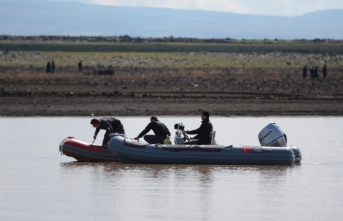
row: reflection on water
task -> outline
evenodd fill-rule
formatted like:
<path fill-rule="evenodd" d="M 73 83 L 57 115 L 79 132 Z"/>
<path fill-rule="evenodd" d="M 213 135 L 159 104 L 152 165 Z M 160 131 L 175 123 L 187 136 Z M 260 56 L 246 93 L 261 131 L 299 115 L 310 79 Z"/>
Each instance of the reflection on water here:
<path fill-rule="evenodd" d="M 274 179 L 284 175 L 288 172 L 296 171 L 297 167 L 301 168 L 300 164 L 292 166 L 250 166 L 244 165 L 240 166 L 234 165 L 178 165 L 140 164 L 128 164 L 112 162 L 112 163 L 101 162 L 97 163 L 77 162 L 62 162 L 60 165 L 64 172 L 73 173 L 77 173 L 77 171 L 87 170 L 95 172 L 97 176 L 101 172 L 105 176 L 114 176 L 117 178 L 121 176 L 126 176 L 130 177 L 130 173 L 138 173 L 142 174 L 146 177 L 149 177 L 157 179 L 163 179 L 168 174 L 173 173 L 178 175 L 182 180 L 182 176 L 190 175 L 202 178 L 198 180 L 208 180 L 213 173 L 223 173 L 227 174 L 249 172 L 259 173 L 261 177 L 268 179 Z"/>
<path fill-rule="evenodd" d="M 66 162 L 60 164 L 63 173 L 68 174 L 76 174 L 88 172 L 89 176 L 93 178 L 94 185 L 100 182 L 102 186 L 108 187 L 108 193 L 113 195 L 116 201 L 119 200 L 123 203 L 117 206 L 116 211 L 127 211 L 126 204 L 136 207 L 144 208 L 152 214 L 156 214 L 157 219 L 163 218 L 164 214 L 174 215 L 171 212 L 177 210 L 187 213 L 189 209 L 200 213 L 187 218 L 196 220 L 204 216 L 209 218 L 213 216 L 213 212 L 219 212 L 230 215 L 223 211 L 233 210 L 233 206 L 241 205 L 244 213 L 244 204 L 251 202 L 258 203 L 257 207 L 264 211 L 270 204 L 282 208 L 283 200 L 287 198 L 288 178 L 301 167 L 279 166 L 226 166 L 204 165 L 147 165 L 115 163 L 98 163 L 94 164 L 90 163 Z M 161 211 L 157 212 L 150 207 L 158 207 Z M 281 209 L 275 209 L 274 214 L 277 210 L 281 215 L 283 213 Z M 174 219 L 179 219 L 179 216 L 175 216 Z M 219 219 L 225 218 L 218 216 Z"/>
<path fill-rule="evenodd" d="M 0 125 L 7 130 L 0 130 L 2 141 L 2 153 L 0 157 L 0 212 L 2 220 L 80 220 L 84 221 L 107 220 L 261 220 L 340 220 L 343 215 L 343 198 L 340 193 L 343 192 L 343 149 L 341 145 L 343 138 L 340 133 L 343 129 L 343 118 L 212 118 L 212 122 L 217 131 L 217 141 L 222 144 L 258 144 L 257 133 L 269 122 L 276 121 L 287 134 L 290 143 L 300 147 L 304 158 L 300 165 L 286 166 L 162 165 L 109 163 L 80 163 L 71 158 L 59 155 L 58 146 L 66 136 L 71 135 L 81 140 L 92 142 L 94 129 L 90 127 L 88 118 L 6 118 L 0 119 Z M 145 125 L 149 118 L 121 118 L 129 137 L 134 137 L 143 129 L 135 125 Z M 199 126 L 199 118 L 161 118 L 168 125 L 172 125 L 176 122 L 183 122 L 190 128 Z M 23 130 L 18 134 L 11 131 Z M 19 130 L 16 125 L 21 125 Z"/>
<path fill-rule="evenodd" d="M 205 165 L 158 165 L 111 163 L 92 163 L 70 162 L 64 162 L 60 164 L 65 173 L 77 174 L 81 171 L 89 171 L 93 176 L 98 178 L 103 177 L 110 180 L 112 179 L 119 180 L 123 183 L 129 182 L 132 178 L 139 176 L 141 182 L 148 182 L 152 181 L 158 183 L 162 183 L 172 181 L 177 183 L 186 180 L 191 180 L 192 183 L 196 183 L 210 185 L 214 182 L 218 182 L 218 177 L 228 182 L 237 176 L 242 176 L 242 179 L 253 179 L 253 177 L 249 177 L 249 174 L 253 174 L 255 179 L 256 177 L 255 185 L 258 184 L 266 186 L 270 185 L 275 187 L 276 184 L 282 184 L 287 176 L 290 176 L 293 172 L 297 172 L 301 169 L 300 165 L 292 166 L 233 166 L 229 165 L 225 166 Z"/>

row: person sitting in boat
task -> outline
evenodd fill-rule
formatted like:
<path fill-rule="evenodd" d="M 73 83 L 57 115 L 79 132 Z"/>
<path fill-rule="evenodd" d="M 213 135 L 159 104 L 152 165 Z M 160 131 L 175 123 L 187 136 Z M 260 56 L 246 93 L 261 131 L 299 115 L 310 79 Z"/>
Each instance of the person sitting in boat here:
<path fill-rule="evenodd" d="M 115 118 L 110 117 L 106 118 L 102 118 L 100 119 L 95 118 L 91 120 L 91 123 L 94 128 L 96 128 L 95 133 L 93 137 L 95 140 L 100 130 L 101 129 L 106 130 L 103 141 L 102 146 L 107 146 L 110 139 L 109 133 L 116 133 L 125 134 L 125 131 L 123 125 L 120 120 L 119 120 Z"/>
<path fill-rule="evenodd" d="M 202 123 L 200 127 L 198 129 L 194 130 L 187 131 L 183 130 L 184 133 L 189 134 L 198 134 L 190 141 L 185 143 L 188 144 L 196 144 L 200 145 L 211 144 L 211 139 L 210 134 L 213 130 L 213 127 L 210 121 L 209 120 L 209 116 L 210 116 L 209 112 L 205 111 L 203 111 L 201 115 Z"/>
<path fill-rule="evenodd" d="M 169 136 L 171 135 L 169 130 L 164 123 L 160 122 L 156 116 L 153 116 L 150 118 L 150 122 L 142 132 L 136 137 L 133 139 L 139 141 L 139 137 L 140 138 L 144 136 L 144 140 L 149 143 L 151 144 L 155 144 L 158 143 L 163 144 L 165 139 Z M 154 130 L 152 131 L 156 134 L 154 135 L 146 135 L 150 130 Z"/>

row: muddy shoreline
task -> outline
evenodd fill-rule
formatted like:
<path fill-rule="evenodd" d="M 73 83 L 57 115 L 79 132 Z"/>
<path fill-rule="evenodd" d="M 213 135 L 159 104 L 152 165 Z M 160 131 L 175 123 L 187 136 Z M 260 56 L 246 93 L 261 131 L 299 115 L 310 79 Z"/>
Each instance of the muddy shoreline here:
<path fill-rule="evenodd" d="M 86 53 L 62 53 L 54 52 L 49 54 L 30 52 L 12 52 L 2 55 L 0 65 L 0 116 L 124 116 L 177 115 L 188 116 L 197 115 L 204 109 L 217 116 L 343 116 L 343 59 L 342 55 L 314 54 L 272 53 L 264 54 L 253 53 L 249 54 L 223 53 L 188 53 L 184 54 L 172 53 L 161 54 L 130 53 L 126 54 Z M 323 80 L 321 71 L 319 78 L 312 80 L 309 75 L 303 80 L 302 69 L 303 64 L 322 66 L 325 62 L 328 66 L 328 77 Z M 58 65 L 54 73 L 45 73 L 44 65 L 46 60 L 55 60 Z M 80 60 L 84 60 L 84 69 L 79 73 L 75 65 Z"/>
<path fill-rule="evenodd" d="M 294 79 L 274 80 L 270 79 L 260 80 L 228 78 L 222 77 L 220 78 L 152 78 L 145 80 L 119 79 L 79 79 L 75 78 L 55 80 L 37 79 L 26 80 L 2 79 L 0 83 L 0 116 L 121 116 L 182 115 L 187 116 L 196 115 L 204 109 L 217 116 L 343 116 L 343 79 L 324 79 L 326 81 Z"/>
<path fill-rule="evenodd" d="M 140 116 L 161 115 L 165 116 L 180 115 L 189 116 L 194 115 L 198 115 L 200 111 L 205 110 L 209 111 L 213 116 L 343 116 L 343 97 L 329 97 L 325 98 L 321 97 L 285 95 L 270 95 L 254 93 L 190 93 L 171 93 L 151 92 L 145 91 L 141 93 L 137 92 L 128 92 L 115 95 L 77 95 L 68 93 L 64 95 L 10 95 L 0 96 L 0 116 Z"/>

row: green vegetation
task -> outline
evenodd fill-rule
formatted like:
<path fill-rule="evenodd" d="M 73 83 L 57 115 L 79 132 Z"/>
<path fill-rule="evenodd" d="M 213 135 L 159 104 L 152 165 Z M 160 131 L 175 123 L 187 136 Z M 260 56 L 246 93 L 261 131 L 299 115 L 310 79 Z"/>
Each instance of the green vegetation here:
<path fill-rule="evenodd" d="M 111 68 L 167 68 L 171 69 L 184 68 L 208 68 L 212 69 L 229 68 L 259 68 L 263 69 L 278 68 L 289 68 L 298 69 L 306 65 L 322 66 L 325 62 L 332 68 L 341 68 L 343 63 L 343 42 L 338 40 L 295 40 L 291 41 L 281 40 L 256 40 L 212 39 L 173 38 L 173 37 L 155 39 L 151 38 L 144 39 L 140 38 L 132 38 L 128 36 L 114 37 L 75 37 L 53 36 L 24 37 L 0 36 L 0 67 L 4 68 L 39 69 L 44 69 L 48 61 L 54 60 L 57 68 L 63 68 L 64 71 L 74 71 L 78 62 L 83 61 L 83 65 L 93 71 Z"/>
<path fill-rule="evenodd" d="M 85 67 L 91 67 L 96 70 L 111 68 L 167 68 L 171 69 L 184 68 L 210 68 L 214 69 L 227 68 L 259 68 L 263 69 L 276 68 L 293 68 L 298 69 L 306 65 L 322 66 L 325 62 L 332 68 L 341 68 L 343 63 L 343 55 L 315 54 L 283 53 L 226 53 L 192 52 L 188 53 L 136 52 L 8 52 L 10 53 L 0 55 L 0 67 L 23 68 L 44 68 L 47 62 L 54 59 L 57 68 L 71 69 L 77 67 L 77 63 L 82 60 Z"/>
<path fill-rule="evenodd" d="M 269 53 L 273 52 L 292 53 L 321 54 L 325 53 L 334 54 L 343 54 L 343 43 L 315 42 L 271 41 L 244 40 L 238 41 L 232 41 L 229 43 L 221 43 L 189 42 L 183 43 L 179 42 L 175 43 L 171 42 L 164 42 L 160 43 L 152 42 L 133 43 L 121 42 L 54 42 L 56 41 L 46 42 L 18 41 L 12 41 L 4 40 L 0 42 L 0 50 L 21 51 L 37 51 L 54 52 L 58 51 L 69 52 L 205 52 L 219 52 L 242 53 Z"/>

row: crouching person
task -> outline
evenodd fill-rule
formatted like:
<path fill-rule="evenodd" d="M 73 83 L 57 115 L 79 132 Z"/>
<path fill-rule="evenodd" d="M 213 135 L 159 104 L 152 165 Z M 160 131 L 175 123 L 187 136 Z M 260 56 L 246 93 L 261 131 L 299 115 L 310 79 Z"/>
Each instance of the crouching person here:
<path fill-rule="evenodd" d="M 117 118 L 107 117 L 109 118 L 105 118 L 97 119 L 95 118 L 91 120 L 91 123 L 94 128 L 96 128 L 93 138 L 96 139 L 97 136 L 100 130 L 100 129 L 105 130 L 106 130 L 102 144 L 102 146 L 108 146 L 108 141 L 109 143 L 110 138 L 109 134 L 114 133 L 126 134 L 125 133 L 125 131 L 123 125 L 120 120 L 116 119 Z"/>
<path fill-rule="evenodd" d="M 133 139 L 139 141 L 139 137 L 140 138 L 144 136 L 144 140 L 149 143 L 151 144 L 155 144 L 158 143 L 163 144 L 165 139 L 169 136 L 171 135 L 170 132 L 164 123 L 160 122 L 157 117 L 153 116 L 150 118 L 150 122 L 142 132 L 136 137 Z M 152 131 L 156 134 L 154 135 L 146 135 L 150 130 L 154 130 Z"/>

